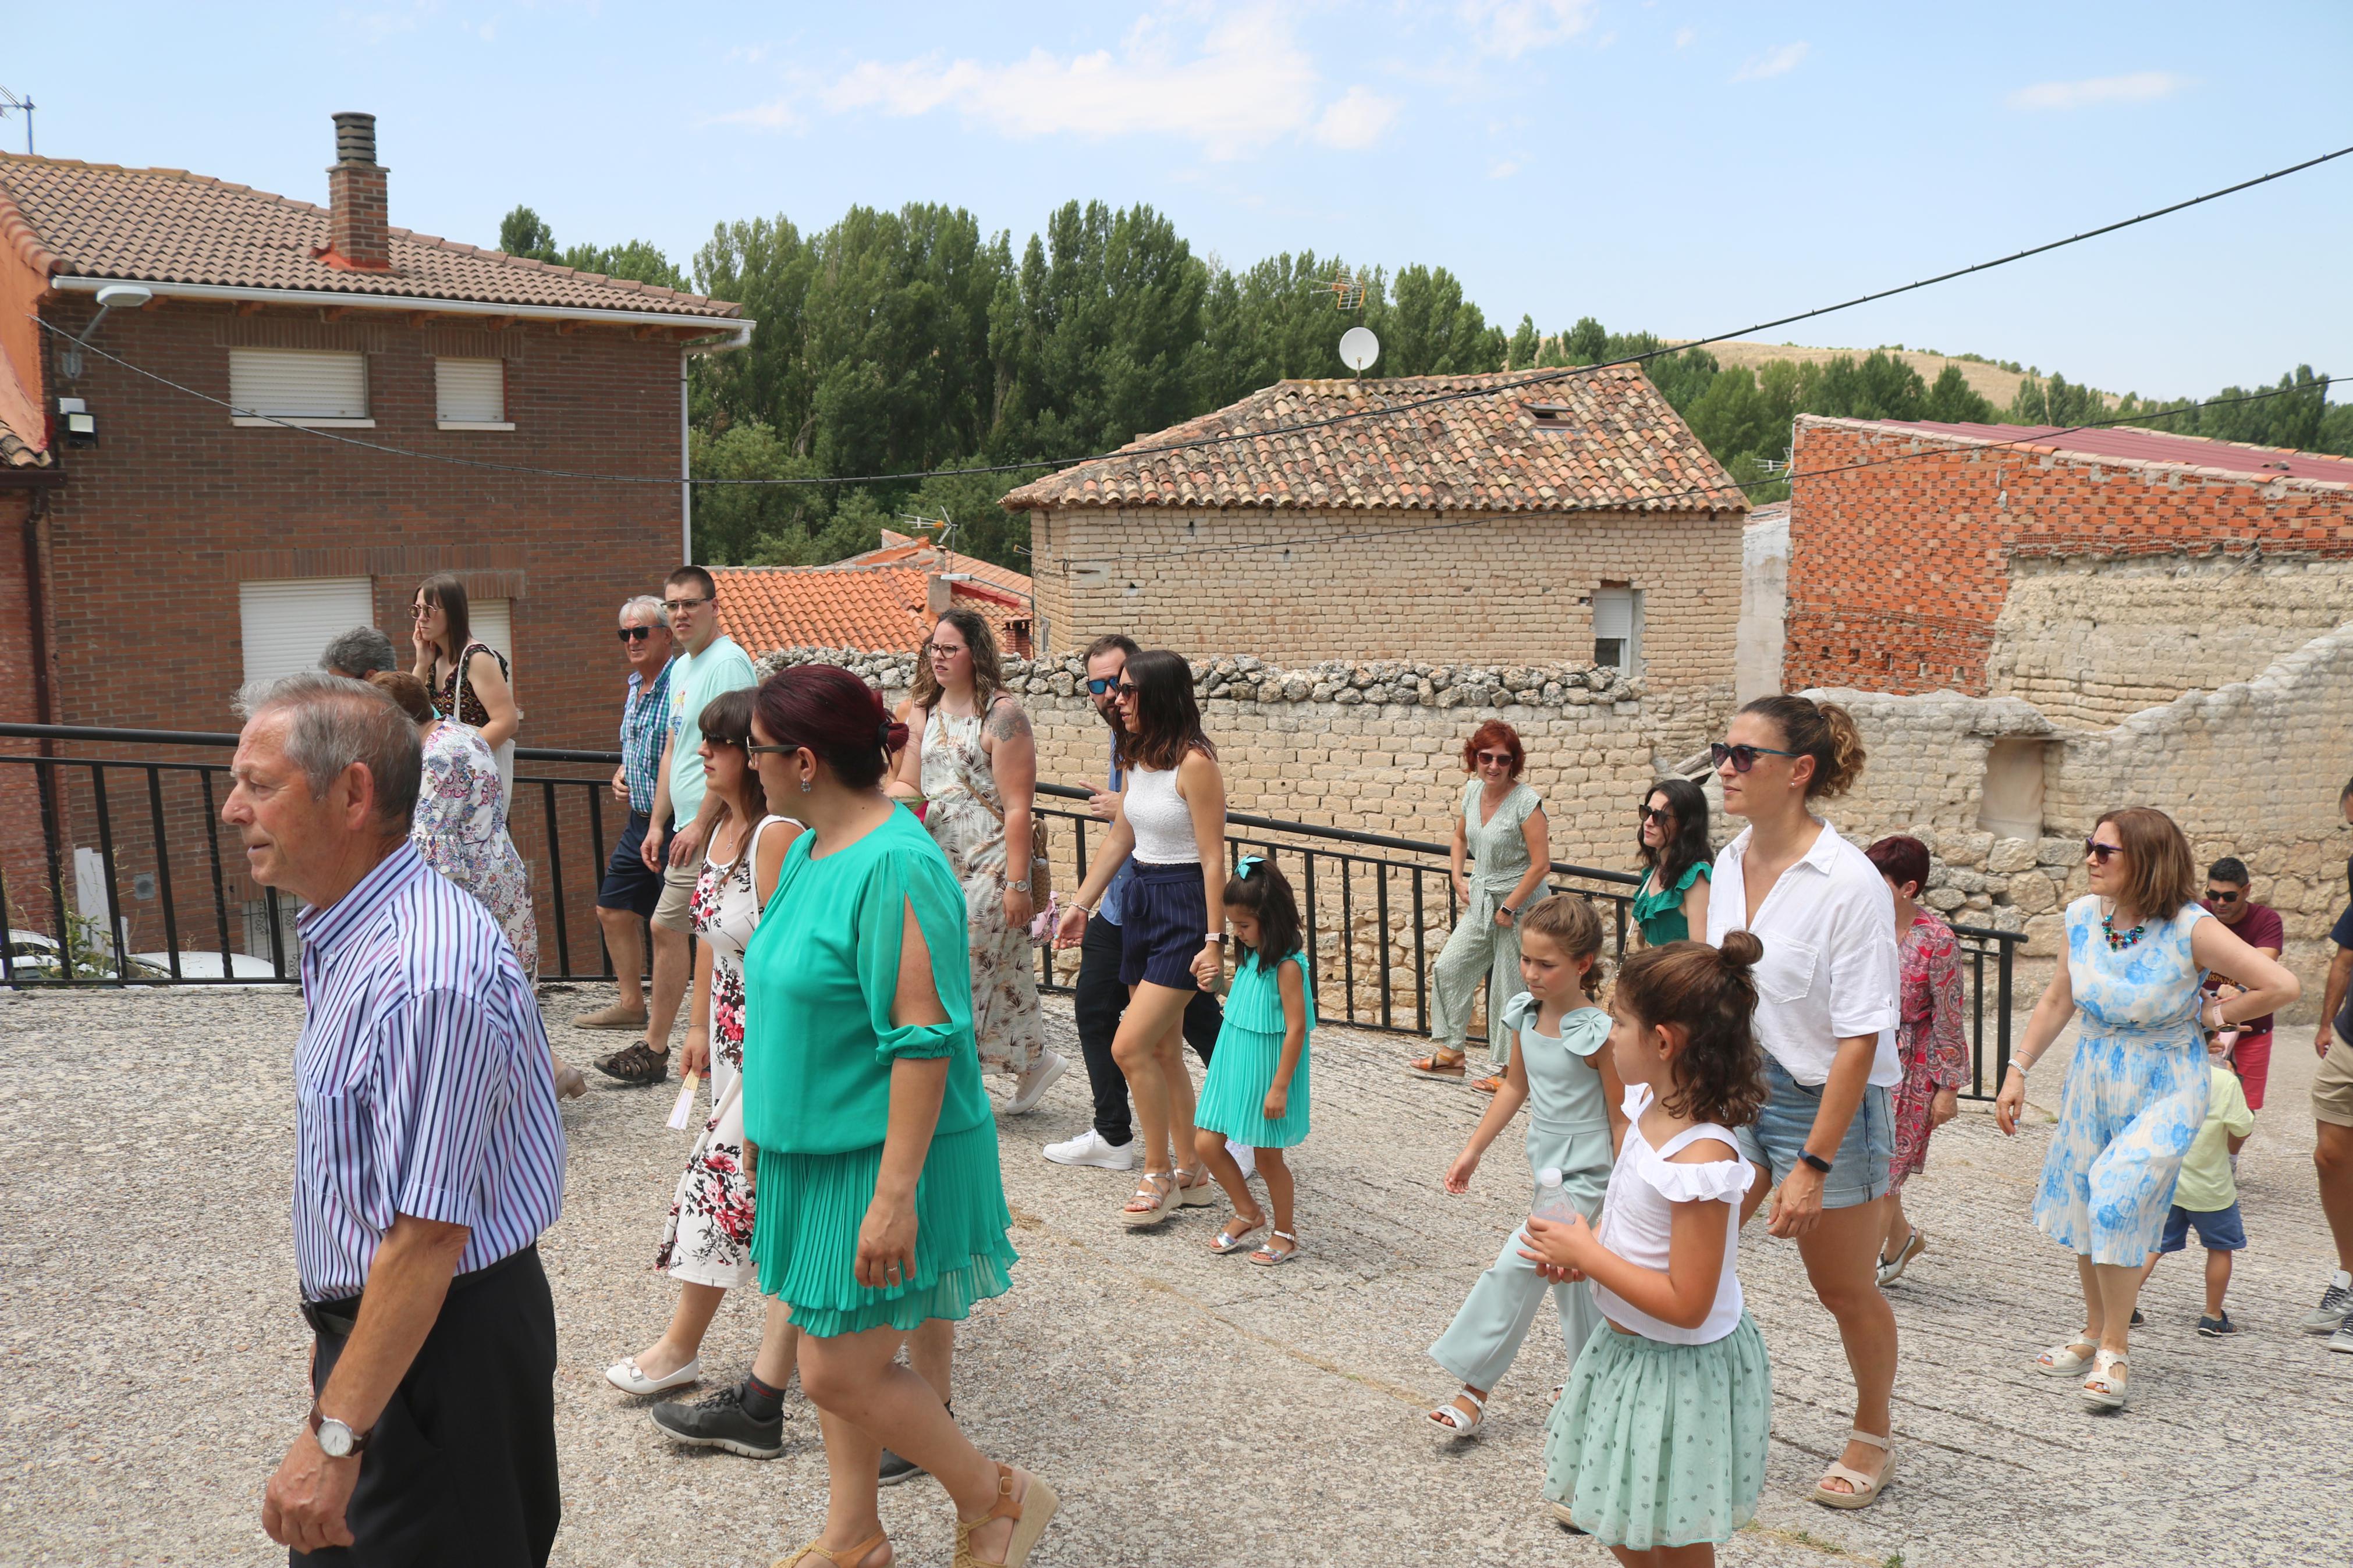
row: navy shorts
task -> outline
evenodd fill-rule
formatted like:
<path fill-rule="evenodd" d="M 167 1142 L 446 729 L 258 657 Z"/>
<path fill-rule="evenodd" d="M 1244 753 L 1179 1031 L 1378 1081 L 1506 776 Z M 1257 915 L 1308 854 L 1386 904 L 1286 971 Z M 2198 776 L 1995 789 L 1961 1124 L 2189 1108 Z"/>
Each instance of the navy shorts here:
<path fill-rule="evenodd" d="M 1773 1057 L 1765 1055 L 1763 1077 L 1768 1097 L 1754 1122 L 1735 1130 L 1739 1152 L 1747 1161 L 1767 1170 L 1768 1180 L 1778 1187 L 1799 1162 L 1820 1106 L 1822 1087 L 1799 1085 Z M 1889 1090 L 1883 1086 L 1867 1087 L 1824 1178 L 1820 1202 L 1826 1210 L 1857 1206 L 1887 1194 L 1893 1145 L 1893 1126 Z"/>
<path fill-rule="evenodd" d="M 1202 867 L 1197 862 L 1160 865 L 1133 862 L 1134 875 L 1123 890 L 1120 931 L 1124 938 L 1119 979 L 1126 986 L 1146 982 L 1176 990 L 1198 991 L 1190 965 L 1204 947 L 1208 930 Z"/>
<path fill-rule="evenodd" d="M 2158 1250 L 2163 1254 L 2184 1250 L 2189 1232 L 2194 1228 L 2203 1247 L 2211 1251 L 2235 1251 L 2246 1248 L 2247 1243 L 2239 1205 L 2235 1200 L 2228 1207 L 2216 1211 L 2190 1211 L 2175 1205 L 2168 1212 Z"/>
<path fill-rule="evenodd" d="M 632 812 L 610 858 L 597 897 L 598 908 L 630 910 L 642 919 L 651 917 L 661 898 L 665 881 L 661 875 L 647 868 L 642 860 L 642 847 L 650 824 L 649 815 Z"/>

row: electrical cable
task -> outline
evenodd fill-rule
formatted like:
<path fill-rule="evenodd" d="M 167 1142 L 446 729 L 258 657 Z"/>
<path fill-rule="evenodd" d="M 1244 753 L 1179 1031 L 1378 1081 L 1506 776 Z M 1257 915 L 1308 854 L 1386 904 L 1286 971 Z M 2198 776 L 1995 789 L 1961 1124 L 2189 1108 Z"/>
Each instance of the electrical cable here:
<path fill-rule="evenodd" d="M 1439 404 L 1514 395 L 1526 389 L 1732 340 L 1941 284 L 2117 232 L 2318 166 L 2353 153 L 2351 145 L 2150 211 L 1990 260 L 1735 330 L 1593 364 L 1543 372 L 1503 384 L 1435 394 L 1375 408 L 1350 410 L 1321 418 L 1191 440 L 1123 447 L 1111 452 L 1003 464 L 960 466 L 885 474 L 759 479 L 691 479 L 692 486 L 786 488 L 909 482 L 935 478 L 978 476 L 1065 468 L 1115 457 L 1135 458 L 1300 434 L 1364 419 L 1392 416 Z M 228 409 L 234 417 L 266 419 L 270 424 L 364 450 L 486 471 L 586 482 L 671 486 L 682 482 L 675 476 L 608 475 L 511 464 L 390 446 L 245 410 L 94 347 L 81 344 L 84 351 L 188 396 Z M 28 311 L 37 327 L 71 341 L 72 334 Z"/>

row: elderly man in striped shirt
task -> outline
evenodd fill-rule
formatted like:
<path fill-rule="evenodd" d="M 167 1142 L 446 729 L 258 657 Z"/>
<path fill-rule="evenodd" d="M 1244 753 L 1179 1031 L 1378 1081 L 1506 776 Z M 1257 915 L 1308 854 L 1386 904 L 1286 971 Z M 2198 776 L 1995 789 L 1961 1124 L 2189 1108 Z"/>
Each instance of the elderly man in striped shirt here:
<path fill-rule="evenodd" d="M 543 1565 L 561 1517 L 551 1393 L 556 1350 L 552 1298 L 534 1243 L 561 1210 L 565 1148 L 545 1037 L 532 990 L 497 922 L 478 900 L 426 867 L 407 841 L 422 763 L 414 725 L 375 688 L 322 673 L 248 688 L 225 820 L 238 829 L 254 880 L 299 898 L 305 1023 L 295 1051 L 298 1133 L 292 1227 L 304 1314 L 314 1330 L 313 1404 L 265 1492 L 261 1521 L 293 1561 Z"/>

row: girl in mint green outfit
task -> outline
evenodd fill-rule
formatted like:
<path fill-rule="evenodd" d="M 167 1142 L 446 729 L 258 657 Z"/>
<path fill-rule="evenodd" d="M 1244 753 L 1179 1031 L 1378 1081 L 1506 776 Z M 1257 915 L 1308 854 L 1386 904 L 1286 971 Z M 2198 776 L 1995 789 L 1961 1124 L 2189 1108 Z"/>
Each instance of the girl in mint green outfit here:
<path fill-rule="evenodd" d="M 1494 1100 L 1445 1176 L 1446 1189 L 1465 1193 L 1482 1156 L 1525 1102 L 1530 1115 L 1525 1146 L 1532 1176 L 1559 1169 L 1567 1200 L 1590 1222 L 1599 1222 L 1612 1160 L 1612 1110 L 1620 1088 L 1601 1048 L 1609 1029 L 1609 1016 L 1589 1003 L 1599 985 L 1603 924 L 1588 901 L 1573 895 L 1553 895 L 1530 907 L 1520 921 L 1522 991 L 1510 999 L 1501 1016 L 1520 1037 Z M 1482 1426 L 1486 1400 L 1514 1361 L 1549 1291 L 1572 1363 L 1599 1321 L 1583 1281 L 1548 1281 L 1523 1254 L 1527 1237 L 1515 1228 L 1429 1353 L 1463 1385 L 1460 1394 L 1428 1413 L 1430 1421 L 1454 1436 L 1468 1437 Z"/>
<path fill-rule="evenodd" d="M 1265 1222 L 1227 1141 L 1252 1148 L 1273 1212 L 1271 1235 L 1250 1254 L 1253 1264 L 1271 1266 L 1289 1262 L 1300 1254 L 1293 1216 L 1294 1178 L 1282 1152 L 1303 1142 L 1310 1130 L 1308 1040 L 1314 1026 L 1314 1004 L 1295 898 L 1285 878 L 1261 856 L 1243 857 L 1223 891 L 1224 918 L 1240 949 L 1217 1046 L 1195 1110 L 1197 1151 L 1233 1205 L 1234 1214 L 1211 1244 L 1220 1255 L 1242 1250 Z"/>

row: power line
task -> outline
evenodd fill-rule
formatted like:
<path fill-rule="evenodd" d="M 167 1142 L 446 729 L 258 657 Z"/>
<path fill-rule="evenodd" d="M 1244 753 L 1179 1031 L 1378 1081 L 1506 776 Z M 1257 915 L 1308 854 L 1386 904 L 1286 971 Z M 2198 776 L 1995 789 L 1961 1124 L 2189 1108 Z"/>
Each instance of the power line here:
<path fill-rule="evenodd" d="M 1732 340 L 1871 303 L 2008 265 L 2134 226 L 2306 171 L 2353 153 L 2348 146 L 2159 208 L 2009 255 L 1736 330 L 1592 364 L 1538 373 L 1501 385 L 1452 391 L 1282 426 L 1086 455 L 1002 464 L 961 466 L 884 474 L 758 479 L 695 479 L 690 483 L 701 486 L 797 488 L 908 482 L 937 478 L 994 475 L 1064 468 L 1114 457 L 1142 457 L 1300 434 L 1447 403 L 1514 395 L 1534 387 Z M 391 446 L 242 409 L 92 346 L 83 350 L 187 396 L 227 409 L 236 417 L 259 419 L 318 438 L 368 451 L 485 471 L 588 482 L 670 486 L 681 482 L 675 476 L 608 475 L 498 462 Z M 28 311 L 37 325 L 62 338 L 71 335 Z"/>

